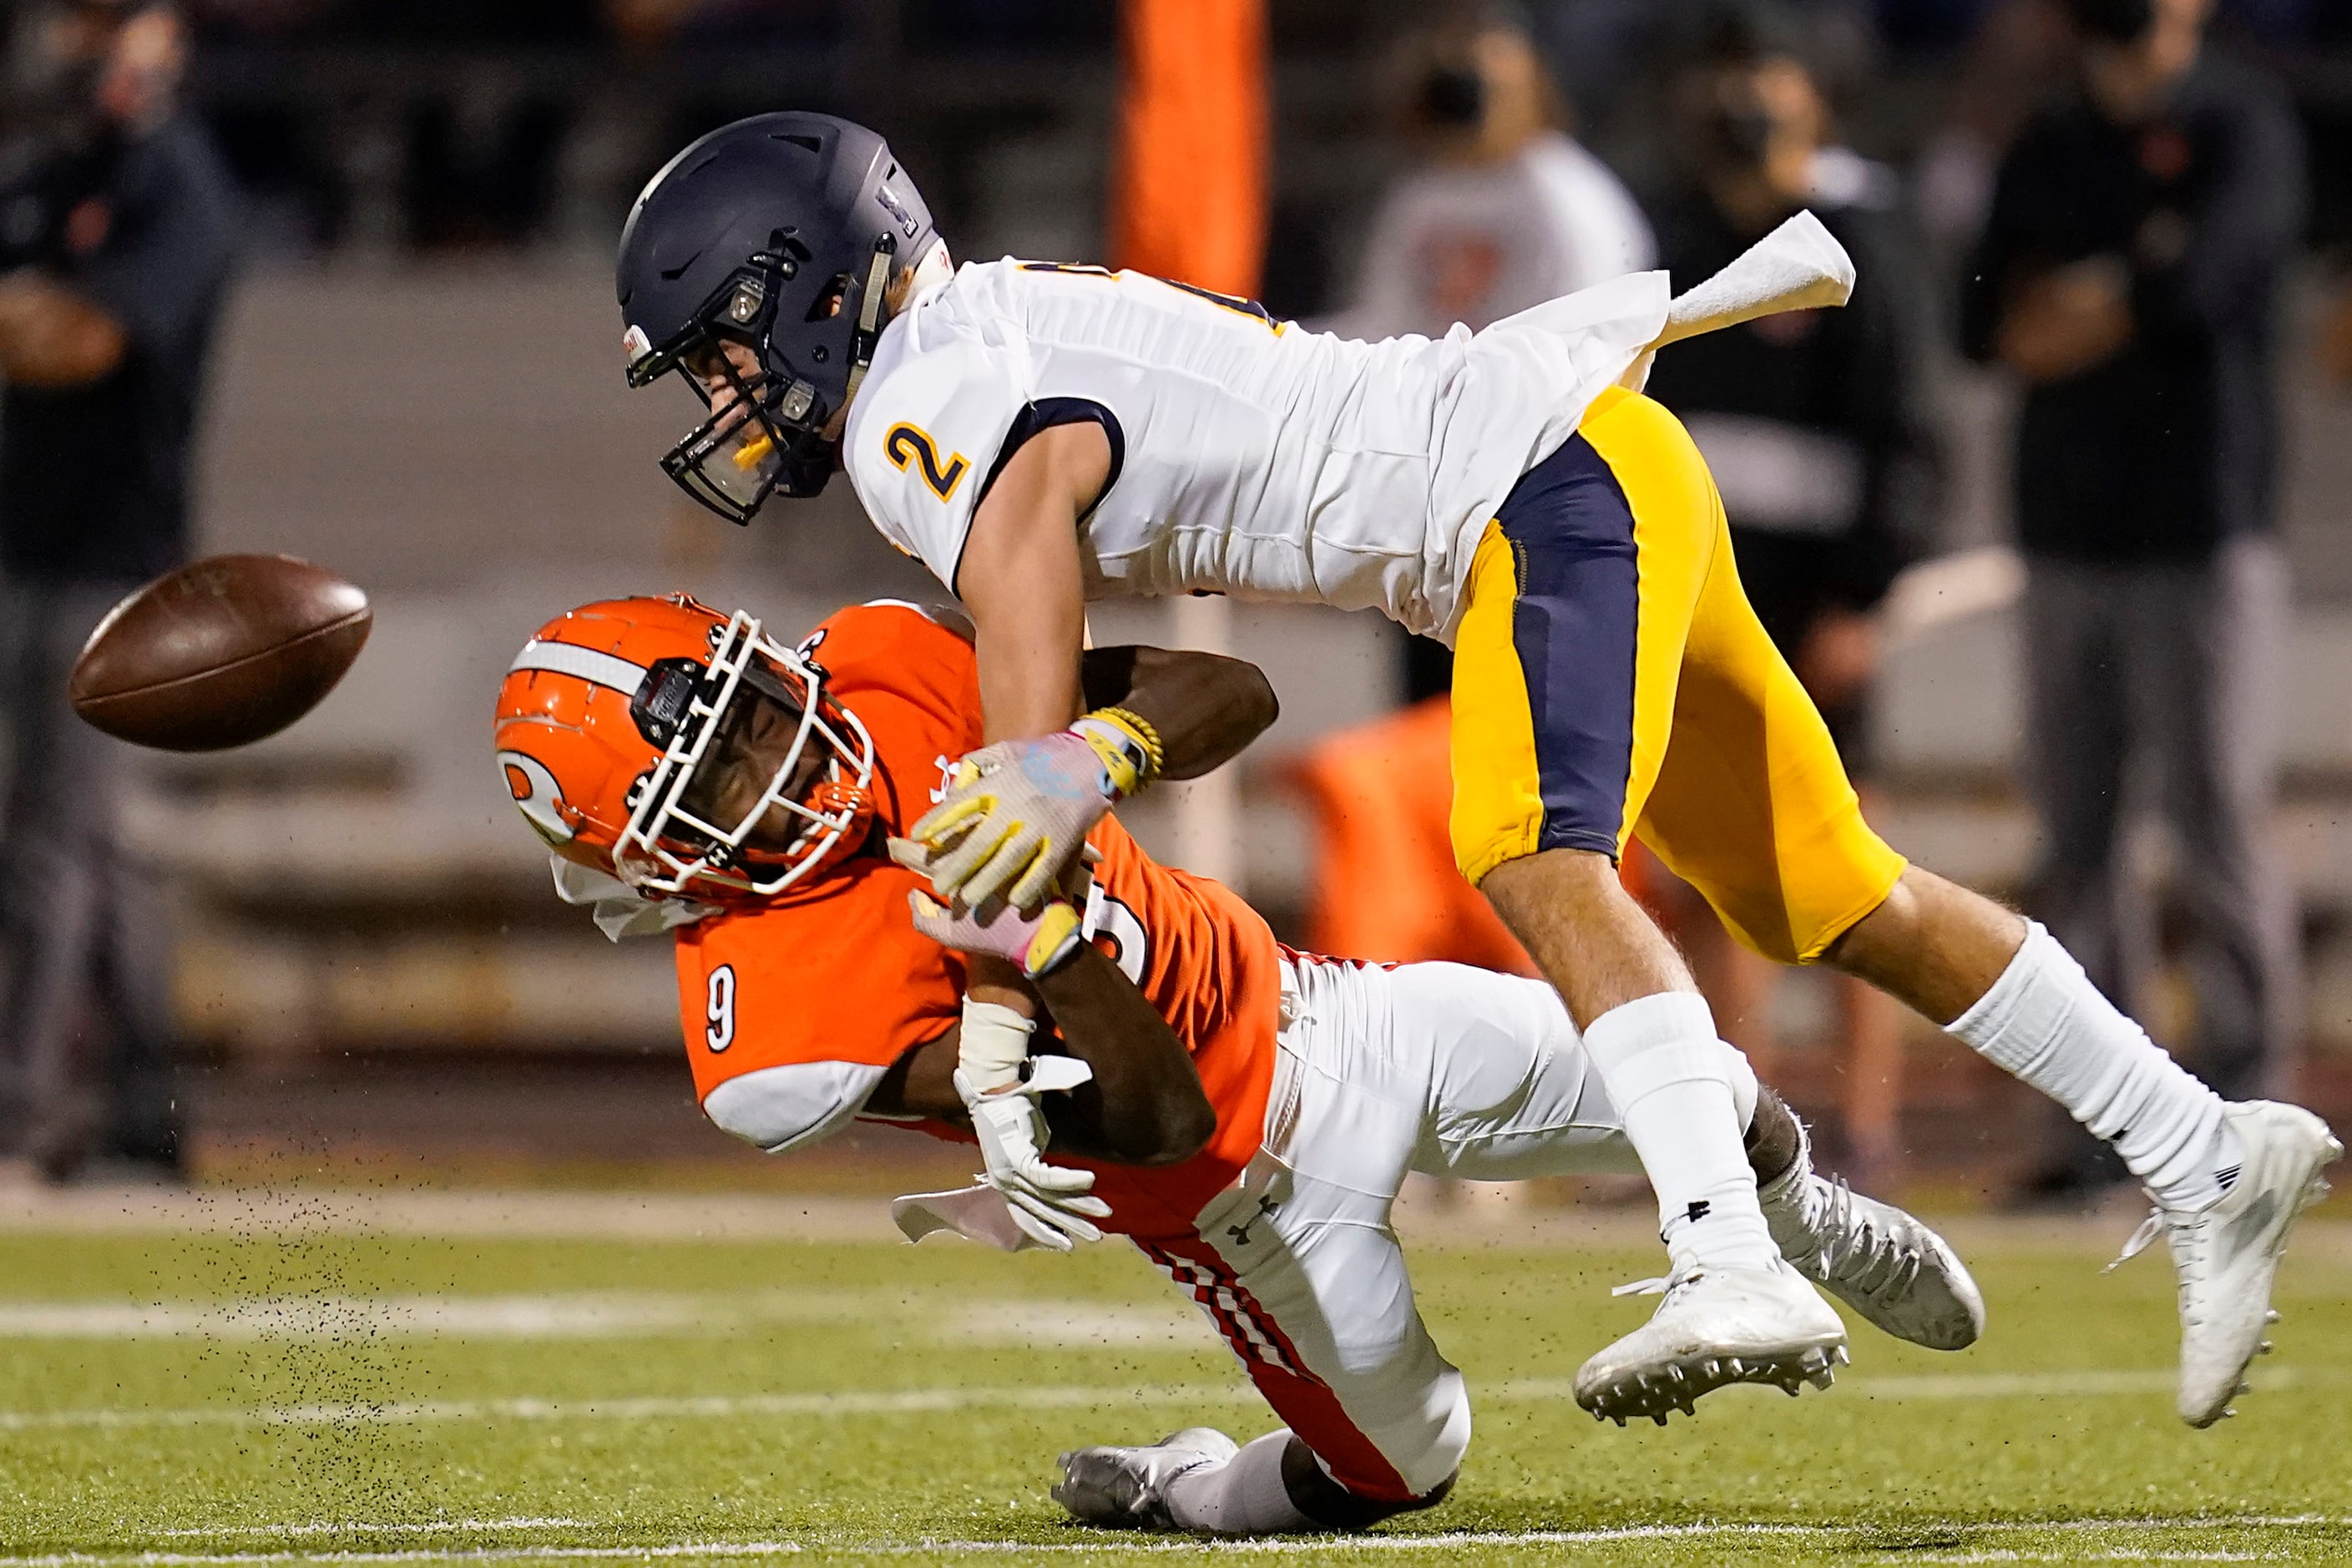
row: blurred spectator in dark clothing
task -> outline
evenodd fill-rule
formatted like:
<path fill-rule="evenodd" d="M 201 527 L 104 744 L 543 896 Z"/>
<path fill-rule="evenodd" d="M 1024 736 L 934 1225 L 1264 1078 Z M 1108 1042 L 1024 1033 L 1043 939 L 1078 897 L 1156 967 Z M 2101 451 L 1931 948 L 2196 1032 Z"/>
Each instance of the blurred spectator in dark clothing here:
<path fill-rule="evenodd" d="M 2178 843 L 2178 889 L 2202 937 L 2191 1055 L 2201 1076 L 2232 1100 L 2265 1092 L 2292 1055 L 2295 981 L 2291 896 L 2263 846 L 2275 781 L 2274 706 L 2288 605 L 2273 526 L 2278 420 L 2273 392 L 2273 310 L 2304 211 L 2299 137 L 2282 96 L 2260 78 L 2202 49 L 2203 0 L 2071 0 L 2081 49 L 2078 85 L 2030 122 L 2001 165 L 1985 232 L 1967 269 L 1962 325 L 1970 353 L 2006 363 L 2027 384 L 2015 451 L 2015 501 L 2028 574 L 2031 759 L 2044 840 L 2035 907 L 2118 1005 L 2142 1008 L 2157 945 L 2153 906 L 2121 850 L 2134 763 L 2144 758 Z M 2101 1184 L 2100 1150 L 2069 1124 L 2033 1190 L 2056 1200 Z"/>
<path fill-rule="evenodd" d="M 74 719 L 64 701 L 68 669 L 93 625 L 121 595 L 185 555 L 191 440 L 203 371 L 230 259 L 233 225 L 226 181 L 201 136 L 172 110 L 184 46 L 178 16 L 160 4 L 81 2 L 45 6 L 33 18 L 32 80 L 46 101 L 20 127 L 30 173 L 0 196 L 13 245 L 0 294 L 0 567 L 6 580 L 8 662 L 0 678 L 13 773 L 1 857 L 0 927 L 6 959 L 0 1025 L 0 1141 L 63 1176 L 94 1155 L 163 1173 L 179 1170 L 182 1124 L 173 1082 L 169 956 L 158 892 L 122 844 L 118 816 L 125 749 Z M 85 1114 L 74 1088 L 73 1045 L 92 996 L 106 1025 L 108 1104 L 97 1118 Z"/>
<path fill-rule="evenodd" d="M 1832 142 L 1826 100 L 1801 53 L 1803 37 L 1781 14 L 1756 5 L 1717 12 L 1676 81 L 1685 180 L 1650 205 L 1662 258 L 1678 289 L 1706 279 L 1799 208 L 1811 207 L 1854 258 L 1858 282 L 1845 309 L 1784 314 L 1674 345 L 1658 355 L 1646 389 L 1682 418 L 1713 470 L 1729 521 L 1741 579 L 1761 622 L 1827 719 L 1850 771 L 1865 777 L 1866 709 L 1878 648 L 1874 614 L 1897 572 L 1922 551 L 1938 497 L 1927 383 L 1932 313 L 1892 174 Z M 1845 1055 L 1847 1161 L 1883 1180 L 1898 1157 L 1899 1020 L 1892 1003 L 1864 984 L 1835 980 Z M 1727 942 L 1695 908 L 1681 925 L 1737 1043 L 1770 1059 L 1766 998 L 1776 971 Z"/>
<path fill-rule="evenodd" d="M 1998 161 L 2032 114 L 2072 78 L 2074 53 L 2074 30 L 2060 0 L 1999 0 L 1985 13 L 1952 81 L 1943 124 L 1931 134 L 1913 167 L 1914 204 L 1922 227 L 1937 252 L 1937 270 L 1957 270 L 1960 258 L 1979 235 L 1989 209 Z"/>
<path fill-rule="evenodd" d="M 1440 337 L 1458 322 L 1475 330 L 1536 304 L 1652 265 L 1652 238 L 1636 201 L 1613 174 L 1563 130 L 1566 113 L 1527 34 L 1506 19 L 1475 16 L 1410 41 L 1403 58 L 1403 132 L 1417 162 L 1386 191 L 1366 237 L 1357 274 L 1355 302 L 1339 317 L 1318 325 L 1368 342 L 1412 332 Z"/>

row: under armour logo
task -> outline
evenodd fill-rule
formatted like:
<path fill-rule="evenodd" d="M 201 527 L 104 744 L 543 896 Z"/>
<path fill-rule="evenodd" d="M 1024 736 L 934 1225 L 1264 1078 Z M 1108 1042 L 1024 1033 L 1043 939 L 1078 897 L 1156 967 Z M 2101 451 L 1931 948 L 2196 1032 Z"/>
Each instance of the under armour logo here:
<path fill-rule="evenodd" d="M 1711 1212 L 1711 1203 L 1706 1200 L 1697 1200 L 1689 1204 L 1686 1210 L 1686 1219 L 1694 1223 L 1703 1219 Z"/>
<path fill-rule="evenodd" d="M 1257 1200 L 1257 1212 L 1240 1225 L 1227 1227 L 1227 1233 L 1237 1244 L 1247 1245 L 1250 1240 L 1249 1231 L 1261 1220 L 1278 1211 L 1279 1205 L 1269 1196 L 1262 1195 Z"/>

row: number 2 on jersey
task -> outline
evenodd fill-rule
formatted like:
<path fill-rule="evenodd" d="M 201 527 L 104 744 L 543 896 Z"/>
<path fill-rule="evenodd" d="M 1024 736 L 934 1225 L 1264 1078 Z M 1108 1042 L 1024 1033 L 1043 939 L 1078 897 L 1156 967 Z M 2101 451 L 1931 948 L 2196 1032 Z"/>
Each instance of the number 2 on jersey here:
<path fill-rule="evenodd" d="M 705 1040 L 709 1050 L 715 1053 L 726 1051 L 733 1041 L 736 1025 L 736 976 L 731 964 L 720 964 L 708 974 Z"/>
<path fill-rule="evenodd" d="M 942 465 L 936 444 L 929 434 L 916 425 L 902 422 L 892 426 L 885 436 L 884 452 L 893 465 L 903 472 L 912 461 L 919 464 L 924 483 L 942 502 L 950 498 L 970 466 L 967 458 L 961 453 L 954 454 Z"/>

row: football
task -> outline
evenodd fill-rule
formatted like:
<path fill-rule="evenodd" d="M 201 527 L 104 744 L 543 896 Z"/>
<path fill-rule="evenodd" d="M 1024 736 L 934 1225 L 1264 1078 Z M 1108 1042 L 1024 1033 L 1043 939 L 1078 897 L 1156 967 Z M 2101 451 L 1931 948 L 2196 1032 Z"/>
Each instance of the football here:
<path fill-rule="evenodd" d="M 247 744 L 282 731 L 310 710 L 331 689 L 357 657 L 369 634 L 373 614 L 362 591 L 311 563 L 284 555 L 233 554 L 202 559 L 157 578 L 120 602 L 93 630 L 70 675 L 68 694 L 77 715 L 108 734 L 145 746 L 177 752 L 214 751 Z"/>

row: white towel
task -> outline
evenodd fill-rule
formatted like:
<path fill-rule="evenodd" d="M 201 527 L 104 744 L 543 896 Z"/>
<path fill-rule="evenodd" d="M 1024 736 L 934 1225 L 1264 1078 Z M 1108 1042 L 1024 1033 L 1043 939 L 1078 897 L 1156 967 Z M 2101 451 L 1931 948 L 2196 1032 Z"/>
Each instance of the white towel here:
<path fill-rule="evenodd" d="M 1788 310 L 1843 306 L 1850 297 L 1856 274 L 1851 258 L 1837 240 L 1811 212 L 1800 210 L 1714 276 L 1671 300 L 1665 328 L 1651 345 L 1654 349 L 1682 339 Z"/>
<path fill-rule="evenodd" d="M 963 1189 L 902 1195 L 891 1201 L 891 1217 L 910 1241 L 919 1242 L 934 1232 L 947 1230 L 1010 1253 L 1042 1246 L 1014 1224 L 1009 1204 L 1001 1192 L 985 1183 Z"/>

